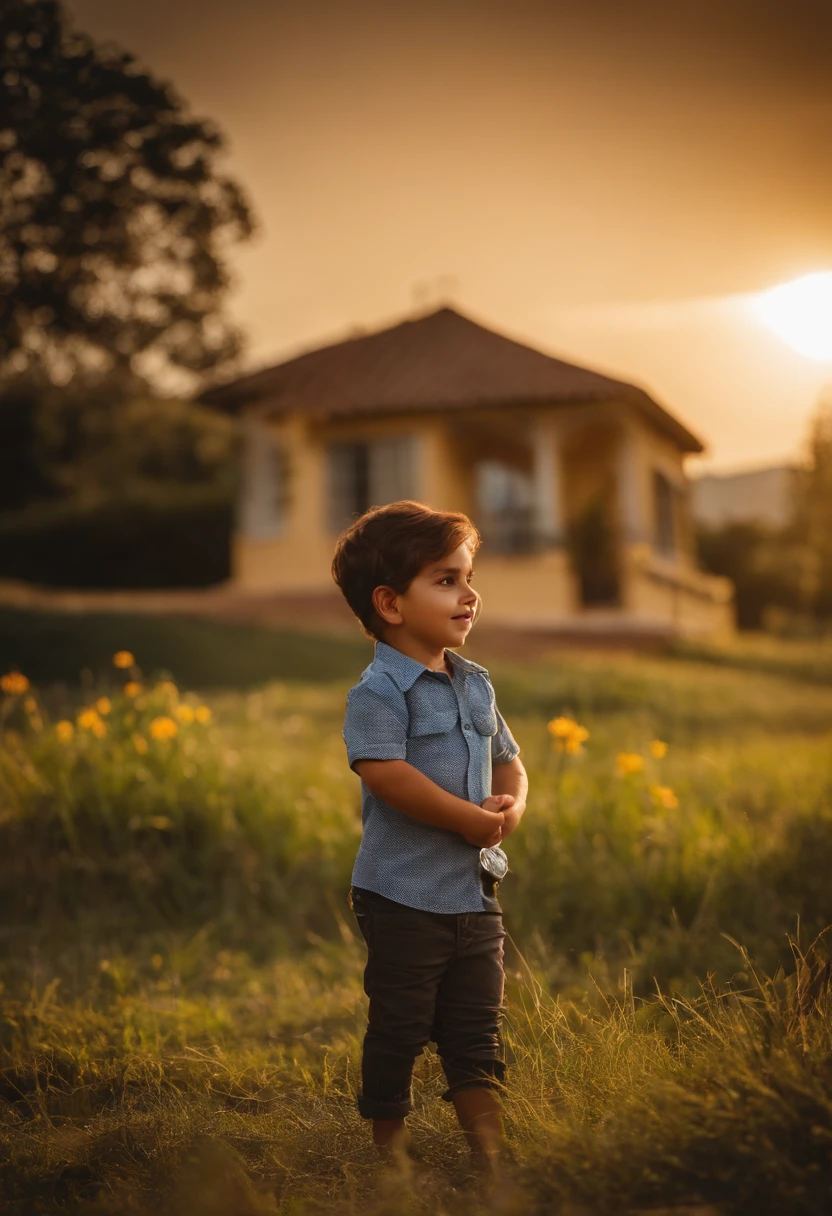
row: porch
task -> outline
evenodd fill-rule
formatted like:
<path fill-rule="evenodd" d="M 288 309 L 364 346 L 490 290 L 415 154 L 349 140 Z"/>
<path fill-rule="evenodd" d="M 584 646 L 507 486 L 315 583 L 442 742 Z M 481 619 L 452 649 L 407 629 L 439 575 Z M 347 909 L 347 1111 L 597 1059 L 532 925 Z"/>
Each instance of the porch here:
<path fill-rule="evenodd" d="M 623 403 L 610 402 L 523 412 L 477 411 L 436 428 L 425 438 L 424 470 L 431 482 L 425 499 L 466 511 L 476 520 L 484 541 L 476 562 L 476 579 L 491 623 L 591 637 L 623 630 L 633 635 L 729 636 L 734 630 L 731 583 L 701 571 L 697 566 L 688 484 L 678 449 Z M 457 486 L 453 501 L 448 500 L 448 483 Z"/>

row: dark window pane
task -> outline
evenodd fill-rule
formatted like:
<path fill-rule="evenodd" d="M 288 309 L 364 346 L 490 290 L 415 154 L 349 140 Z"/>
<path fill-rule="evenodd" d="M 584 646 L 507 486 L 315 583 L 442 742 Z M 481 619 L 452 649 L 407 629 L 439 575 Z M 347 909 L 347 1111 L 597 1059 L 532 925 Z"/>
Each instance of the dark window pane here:
<path fill-rule="evenodd" d="M 667 477 L 654 469 L 653 477 L 654 495 L 655 541 L 658 552 L 667 556 L 672 556 L 675 552 L 674 503 L 673 487 Z"/>
<path fill-rule="evenodd" d="M 340 532 L 369 507 L 369 458 L 367 445 L 362 443 L 339 443 L 328 446 L 328 521 L 331 532 Z"/>

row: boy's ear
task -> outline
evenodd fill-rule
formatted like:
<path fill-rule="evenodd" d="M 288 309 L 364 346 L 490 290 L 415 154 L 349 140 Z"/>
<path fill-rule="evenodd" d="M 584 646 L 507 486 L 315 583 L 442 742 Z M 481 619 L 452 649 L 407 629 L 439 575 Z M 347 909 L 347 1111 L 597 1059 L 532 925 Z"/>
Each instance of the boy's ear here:
<path fill-rule="evenodd" d="M 372 599 L 374 609 L 381 620 L 390 625 L 402 624 L 402 617 L 398 607 L 398 593 L 388 586 L 379 586 L 374 589 Z"/>

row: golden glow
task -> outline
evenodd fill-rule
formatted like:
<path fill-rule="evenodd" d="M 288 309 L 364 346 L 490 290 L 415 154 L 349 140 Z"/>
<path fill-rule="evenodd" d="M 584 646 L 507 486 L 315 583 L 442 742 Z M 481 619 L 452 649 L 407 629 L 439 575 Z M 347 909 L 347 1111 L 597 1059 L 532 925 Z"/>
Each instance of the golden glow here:
<path fill-rule="evenodd" d="M 820 361 L 832 360 L 832 271 L 810 274 L 772 289 L 757 297 L 755 304 L 756 315 L 786 343 L 801 354 Z"/>

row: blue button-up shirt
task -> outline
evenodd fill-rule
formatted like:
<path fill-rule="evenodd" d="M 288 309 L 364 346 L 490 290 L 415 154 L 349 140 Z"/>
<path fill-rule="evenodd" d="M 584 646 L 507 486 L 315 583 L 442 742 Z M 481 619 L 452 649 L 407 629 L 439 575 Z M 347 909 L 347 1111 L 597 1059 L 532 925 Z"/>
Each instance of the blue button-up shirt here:
<path fill-rule="evenodd" d="M 446 652 L 453 671 L 453 680 L 443 672 L 436 672 L 382 642 L 376 644 L 375 658 L 349 693 L 343 732 L 351 768 L 359 760 L 405 760 L 451 794 L 479 805 L 491 794 L 492 763 L 510 763 L 520 751 L 496 706 L 493 686 L 484 668 L 450 651 Z M 362 781 L 362 839 L 352 875 L 353 884 L 414 908 L 443 913 L 481 912 L 491 906 L 483 895 L 478 848 L 451 830 L 417 821 L 392 807 L 370 791 Z"/>

